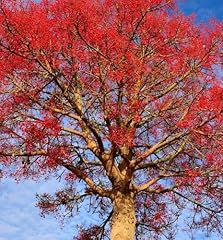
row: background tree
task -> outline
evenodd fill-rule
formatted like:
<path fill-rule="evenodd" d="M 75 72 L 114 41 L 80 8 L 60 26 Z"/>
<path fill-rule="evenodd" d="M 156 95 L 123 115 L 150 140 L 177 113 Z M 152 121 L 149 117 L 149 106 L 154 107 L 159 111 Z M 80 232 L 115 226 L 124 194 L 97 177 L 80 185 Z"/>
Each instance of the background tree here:
<path fill-rule="evenodd" d="M 43 0 L 37 3 L 26 0 L 20 1 L 2 0 L 0 11 L 0 56 L 1 60 L 0 73 L 0 158 L 2 175 L 18 179 L 25 178 L 37 179 L 42 176 L 53 176 L 64 183 L 64 188 L 59 190 L 53 195 L 48 194 L 38 195 L 38 205 L 42 210 L 43 214 L 52 213 L 70 216 L 78 213 L 80 208 L 89 206 L 89 210 L 101 219 L 97 226 L 83 226 L 77 239 L 102 239 L 123 240 L 142 239 L 158 239 L 163 235 L 168 239 L 174 239 L 177 221 L 183 210 L 190 208 L 191 212 L 189 228 L 205 228 L 209 231 L 222 231 L 223 203 L 223 159 L 222 151 L 223 125 L 223 93 L 221 68 L 222 60 L 222 24 L 213 20 L 208 24 L 195 25 L 193 16 L 185 16 L 178 10 L 174 1 L 168 0 L 140 0 L 136 1 L 110 0 L 101 1 Z"/>

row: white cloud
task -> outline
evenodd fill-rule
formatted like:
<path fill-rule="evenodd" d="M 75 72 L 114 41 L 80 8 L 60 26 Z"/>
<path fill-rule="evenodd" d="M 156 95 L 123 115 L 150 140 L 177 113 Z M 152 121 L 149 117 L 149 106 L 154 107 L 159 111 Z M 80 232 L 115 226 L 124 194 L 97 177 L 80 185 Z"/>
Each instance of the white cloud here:
<path fill-rule="evenodd" d="M 30 181 L 26 181 L 20 184 L 17 184 L 11 180 L 3 180 L 0 185 L 0 240 L 7 240 L 11 239 L 22 240 L 65 240 L 63 239 L 71 240 L 75 232 L 75 228 L 71 228 L 71 224 L 66 225 L 64 229 L 61 229 L 61 227 L 57 220 L 51 217 L 41 218 L 39 214 L 39 210 L 35 206 L 35 194 L 38 190 L 51 191 L 56 189 L 56 183 L 50 182 L 49 184 L 45 182 L 39 183 L 35 183 Z"/>

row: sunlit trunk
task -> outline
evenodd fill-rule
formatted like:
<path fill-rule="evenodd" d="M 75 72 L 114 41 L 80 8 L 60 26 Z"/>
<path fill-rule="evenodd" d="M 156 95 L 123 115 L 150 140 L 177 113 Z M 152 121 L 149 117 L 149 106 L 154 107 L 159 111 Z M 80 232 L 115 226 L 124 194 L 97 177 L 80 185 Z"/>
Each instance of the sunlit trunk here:
<path fill-rule="evenodd" d="M 136 219 L 135 214 L 134 201 L 133 197 L 129 195 L 123 194 L 119 192 L 114 199 L 113 204 L 112 227 L 111 225 L 111 240 L 133 240 L 135 235 L 135 231 Z"/>

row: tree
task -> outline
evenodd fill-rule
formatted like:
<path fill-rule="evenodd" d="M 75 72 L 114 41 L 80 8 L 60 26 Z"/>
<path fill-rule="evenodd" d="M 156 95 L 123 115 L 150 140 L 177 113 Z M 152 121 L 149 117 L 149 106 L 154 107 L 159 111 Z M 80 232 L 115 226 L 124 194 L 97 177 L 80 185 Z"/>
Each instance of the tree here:
<path fill-rule="evenodd" d="M 71 216 L 78 213 L 80 208 L 89 205 L 89 211 L 97 215 L 101 222 L 94 226 L 83 226 L 77 239 L 101 239 L 124 240 L 141 239 L 158 239 L 163 235 L 168 239 L 174 239 L 177 221 L 184 209 L 191 209 L 190 229 L 205 228 L 209 231 L 222 231 L 223 203 L 223 151 L 222 147 L 223 133 L 223 113 L 222 60 L 223 24 L 213 20 L 206 24 L 196 24 L 193 16 L 184 16 L 177 8 L 176 3 L 172 0 L 102 0 L 43 0 L 39 2 L 24 0 L 2 0 L 0 11 L 0 56 L 1 60 L 0 73 L 0 152 L 1 174 L 19 179 L 26 178 L 37 179 L 42 176 L 58 178 L 64 185 L 64 189 L 59 190 L 53 195 L 48 194 L 38 195 L 38 205 L 44 214 L 51 213 Z"/>

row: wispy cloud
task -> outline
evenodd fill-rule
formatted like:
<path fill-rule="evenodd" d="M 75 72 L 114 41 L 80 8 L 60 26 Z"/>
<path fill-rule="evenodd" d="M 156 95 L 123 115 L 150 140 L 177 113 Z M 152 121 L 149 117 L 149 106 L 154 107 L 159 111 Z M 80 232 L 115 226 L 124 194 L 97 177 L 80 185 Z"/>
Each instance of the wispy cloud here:
<path fill-rule="evenodd" d="M 52 191 L 57 185 L 51 181 L 47 183 L 35 183 L 28 181 L 24 182 L 21 184 L 16 184 L 14 181 L 6 180 L 0 183 L 0 212 L 1 210 L 0 219 L 0 240 L 7 240 L 11 239 L 22 240 L 53 240 L 51 239 L 58 240 L 71 239 L 75 232 L 75 229 L 73 228 L 71 223 L 67 225 L 62 230 L 60 225 L 57 220 L 51 217 L 47 217 L 44 219 L 40 217 L 38 209 L 35 206 L 35 195 L 36 191 L 41 190 L 41 192 L 47 191 Z"/>

